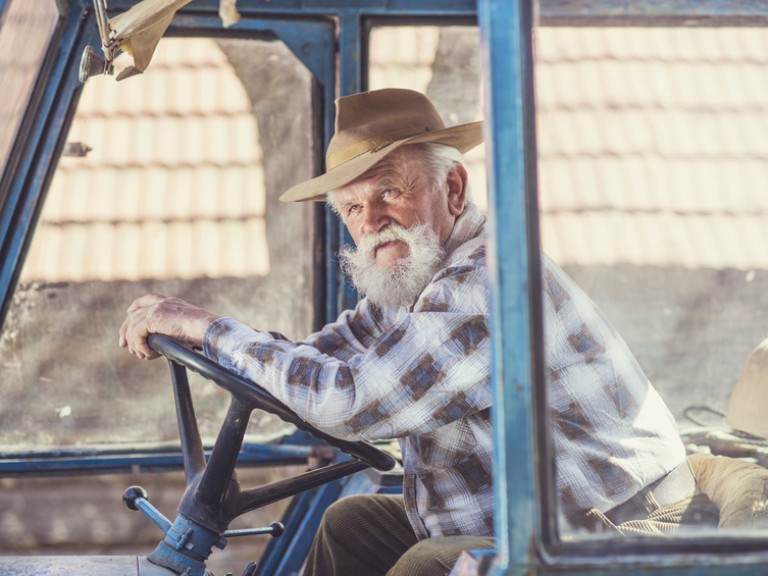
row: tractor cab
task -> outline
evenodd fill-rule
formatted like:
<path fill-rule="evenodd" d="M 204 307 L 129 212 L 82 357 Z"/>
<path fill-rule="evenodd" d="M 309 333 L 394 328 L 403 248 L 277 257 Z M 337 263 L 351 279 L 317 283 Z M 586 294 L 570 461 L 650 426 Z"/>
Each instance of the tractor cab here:
<path fill-rule="evenodd" d="M 299 575 L 323 512 L 333 501 L 351 494 L 402 492 L 402 458 L 396 442 L 347 442 L 316 429 L 253 382 L 241 378 L 167 337 L 151 337 L 151 346 L 168 361 L 141 362 L 116 345 L 118 329 L 132 300 L 146 293 L 169 294 L 297 341 L 356 305 L 359 296 L 341 272 L 338 253 L 352 237 L 324 203 L 280 203 L 287 189 L 322 172 L 338 97 L 381 88 L 412 88 L 428 95 L 448 125 L 483 120 L 486 143 L 465 155 L 473 201 L 487 217 L 494 432 L 495 550 L 466 550 L 450 574 L 755 574 L 768 571 L 768 344 L 768 105 L 768 0 L 691 3 L 472 0 L 0 0 L 0 360 L 0 575 Z M 594 300 L 622 336 L 676 420 L 700 490 L 720 507 L 719 526 L 654 537 L 580 531 L 567 523 L 556 494 L 542 289 L 542 259 L 555 261 Z"/>

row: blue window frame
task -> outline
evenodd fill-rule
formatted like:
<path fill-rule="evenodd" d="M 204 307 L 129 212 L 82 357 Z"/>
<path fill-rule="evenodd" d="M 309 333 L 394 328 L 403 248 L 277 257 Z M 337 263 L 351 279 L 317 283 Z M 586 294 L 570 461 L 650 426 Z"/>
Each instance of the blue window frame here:
<path fill-rule="evenodd" d="M 558 541 L 551 492 L 542 489 L 552 477 L 546 428 L 546 400 L 536 382 L 542 381 L 537 214 L 531 31 L 535 12 L 531 3 L 502 0 L 456 1 L 425 0 L 415 5 L 407 0 L 346 2 L 342 0 L 249 2 L 241 1 L 238 6 L 245 18 L 236 33 L 274 33 L 303 56 L 322 86 L 324 111 L 321 135 L 324 144 L 331 134 L 333 97 L 365 89 L 365 34 L 367 22 L 380 18 L 452 18 L 464 22 L 478 18 L 486 67 L 486 116 L 489 151 L 488 166 L 494 383 L 496 395 L 495 425 L 496 429 L 497 554 L 493 574 L 552 573 L 589 574 L 613 573 L 720 574 L 750 574 L 768 570 L 768 545 L 760 535 L 708 536 L 696 539 L 676 538 L 648 543 L 633 541 L 589 542 L 569 546 Z M 63 145 L 61 140 L 80 89 L 76 72 L 80 53 L 86 44 L 98 45 L 91 12 L 74 1 L 66 17 L 58 23 L 58 51 L 45 62 L 46 82 L 38 84 L 27 115 L 34 119 L 22 125 L 15 142 L 21 159 L 4 175 L 3 210 L 0 219 L 0 311 L 5 312 L 52 169 Z M 701 25 L 768 25 L 768 2 L 619 3 L 605 0 L 580 3 L 543 0 L 539 10 L 542 25 L 667 25 L 681 23 Z M 173 24 L 171 34 L 222 33 L 216 16 L 218 2 L 203 0 L 183 10 Z M 335 266 L 326 268 L 325 319 L 331 319 L 356 296 L 343 290 Z M 326 214 L 325 253 L 331 255 L 347 240 L 331 215 Z M 336 69 L 330 47 L 337 41 L 341 58 Z M 130 2 L 113 2 L 112 10 L 126 10 Z M 321 52 L 303 51 L 308 38 Z"/>

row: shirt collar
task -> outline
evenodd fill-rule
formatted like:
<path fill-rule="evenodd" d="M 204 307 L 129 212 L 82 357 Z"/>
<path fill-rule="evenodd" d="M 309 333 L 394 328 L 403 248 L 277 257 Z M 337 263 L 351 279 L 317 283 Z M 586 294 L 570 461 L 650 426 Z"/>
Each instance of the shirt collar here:
<path fill-rule="evenodd" d="M 457 219 L 453 229 L 449 237 L 444 245 L 445 254 L 446 258 L 450 257 L 453 252 L 468 241 L 482 234 L 483 232 L 486 218 L 477 208 L 473 203 L 467 203 L 463 212 Z"/>

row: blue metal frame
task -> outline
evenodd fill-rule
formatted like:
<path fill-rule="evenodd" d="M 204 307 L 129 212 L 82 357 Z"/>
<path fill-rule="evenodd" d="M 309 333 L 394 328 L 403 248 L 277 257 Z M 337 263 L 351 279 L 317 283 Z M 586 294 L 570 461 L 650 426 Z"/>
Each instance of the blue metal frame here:
<path fill-rule="evenodd" d="M 480 2 L 480 21 L 483 56 L 489 68 L 485 89 L 485 110 L 489 206 L 490 319 L 494 345 L 492 349 L 492 380 L 495 384 L 494 423 L 496 445 L 495 490 L 498 513 L 495 518 L 498 549 L 495 574 L 513 573 L 525 569 L 534 563 L 531 543 L 536 541 L 539 498 L 536 441 L 533 431 L 536 417 L 534 399 L 534 371 L 531 296 L 535 290 L 530 284 L 529 240 L 538 251 L 538 239 L 529 233 L 528 199 L 535 199 L 535 146 L 530 146 L 533 135 L 532 110 L 526 108 L 532 94 L 532 66 L 530 62 L 531 14 L 524 3 L 506 0 L 486 0 Z"/>
<path fill-rule="evenodd" d="M 54 34 L 50 45 L 56 47 L 56 51 L 50 51 L 43 64 L 43 69 L 49 71 L 38 78 L 31 100 L 33 104 L 26 112 L 27 117 L 35 120 L 17 134 L 17 142 L 21 143 L 20 162 L 15 165 L 8 190 L 2 201 L 0 218 L 0 323 L 4 318 L 42 202 L 43 197 L 62 147 L 73 110 L 72 104 L 80 93 L 81 86 L 77 78 L 79 55 L 77 48 L 84 34 L 92 42 L 96 41 L 96 33 L 87 31 L 79 19 L 71 17 L 59 23 L 59 28 Z"/>
<path fill-rule="evenodd" d="M 522 0 L 477 0 L 431 0 L 363 0 L 239 0 L 238 7 L 245 19 L 223 32 L 217 17 L 218 0 L 196 0 L 176 17 L 170 33 L 226 35 L 273 34 L 280 37 L 311 70 L 321 88 L 324 116 L 320 137 L 325 145 L 333 129 L 333 98 L 366 88 L 365 47 L 368 21 L 377 17 L 428 18 L 479 19 L 486 70 L 486 113 L 489 175 L 491 294 L 496 443 L 497 553 L 492 574 L 547 574 L 751 574 L 768 572 L 768 541 L 735 533 L 728 537 L 670 538 L 644 545 L 635 541 L 594 541 L 571 546 L 558 542 L 550 492 L 540 487 L 551 485 L 550 452 L 546 430 L 546 400 L 541 382 L 541 346 L 538 275 L 538 245 L 530 32 L 533 6 Z M 22 160 L 15 168 L 0 214 L 0 319 L 4 315 L 80 89 L 76 71 L 83 46 L 99 42 L 86 0 L 73 0 L 67 19 L 62 17 L 54 54 L 49 55 L 46 74 L 28 114 L 34 119 L 17 138 Z M 545 25 L 657 25 L 692 24 L 768 25 L 768 0 L 657 0 L 541 0 L 540 18 Z M 277 573 L 296 568 L 296 558 L 303 557 L 311 534 L 305 530 L 352 481 L 343 480 L 301 497 L 289 513 L 299 516 L 311 508 L 310 518 L 263 559 L 260 573 Z M 112 466 L 174 466 L 174 454 L 145 454 L 138 459 L 122 454 L 47 455 L 48 462 L 5 462 L 18 473 L 60 470 L 102 470 Z M 326 266 L 325 321 L 354 302 L 354 295 L 343 288 L 336 266 Z M 350 240 L 333 215 L 325 213 L 325 252 L 328 263 L 340 244 Z M 272 453 L 266 448 L 252 459 L 264 463 L 283 456 L 285 446 Z M 120 12 L 133 5 L 133 0 L 112 0 L 110 8 Z M 334 45 L 340 56 L 337 72 L 333 59 Z M 8 2 L 0 0 L 0 21 Z M 305 50 L 308 41 L 318 50 Z"/>
<path fill-rule="evenodd" d="M 67 449 L 29 453 L 0 453 L 0 477 L 39 475 L 53 475 L 58 473 L 99 474 L 107 473 L 158 472 L 182 469 L 183 460 L 179 448 L 158 447 L 154 449 L 149 448 L 135 449 L 126 448 L 118 450 L 92 449 Z M 304 464 L 313 456 L 313 446 L 305 444 L 286 445 L 258 444 L 245 444 L 238 459 L 238 465 L 251 467 L 258 466 L 278 466 Z M 206 447 L 206 458 L 210 453 L 210 447 Z"/>
<path fill-rule="evenodd" d="M 531 49 L 531 5 L 521 0 L 479 0 L 479 16 L 486 73 L 485 105 L 489 199 L 489 237 L 493 378 L 495 385 L 495 488 L 498 514 L 496 518 L 497 554 L 491 571 L 494 575 L 551 574 L 611 574 L 726 575 L 768 573 L 768 539 L 752 534 L 730 534 L 643 540 L 610 538 L 572 543 L 559 542 L 554 512 L 551 468 L 552 454 L 546 432 L 548 413 L 542 375 L 539 286 L 536 176 Z M 617 23 L 616 12 L 625 14 L 620 23 L 669 22 L 671 15 L 681 18 L 666 2 L 648 4 L 635 15 L 626 16 L 639 2 L 597 2 L 597 12 L 590 12 L 583 3 L 550 2 L 546 5 L 565 11 L 583 9 L 592 22 Z M 707 12 L 717 21 L 743 25 L 742 12 L 765 16 L 768 3 L 760 1 L 743 6 L 730 3 L 707 4 L 706 9 L 687 3 L 675 3 L 683 14 Z"/>

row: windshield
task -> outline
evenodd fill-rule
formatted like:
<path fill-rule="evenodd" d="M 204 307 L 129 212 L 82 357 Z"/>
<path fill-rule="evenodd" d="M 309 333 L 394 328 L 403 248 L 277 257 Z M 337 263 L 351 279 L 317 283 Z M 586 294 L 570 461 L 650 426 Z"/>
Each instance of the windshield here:
<path fill-rule="evenodd" d="M 152 67 L 143 75 L 120 82 L 108 76 L 91 77 L 85 85 L 62 157 L 50 188 L 0 338 L 0 444 L 7 450 L 46 449 L 50 447 L 178 441 L 168 369 L 164 362 L 142 363 L 117 346 L 117 331 L 130 301 L 148 292 L 178 296 L 217 312 L 297 338 L 312 330 L 314 319 L 313 280 L 313 206 L 280 204 L 276 197 L 293 183 L 311 175 L 313 154 L 310 75 L 280 42 L 169 37 L 159 44 Z M 229 400 L 212 382 L 193 382 L 201 431 L 206 442 L 214 438 Z M 253 418 L 252 431 L 266 438 L 285 431 L 286 424 L 260 413 Z M 260 76 L 263 61 L 275 66 L 282 74 L 266 87 Z"/>

